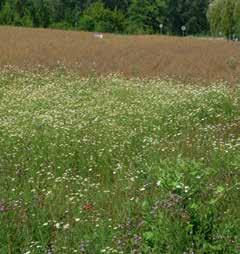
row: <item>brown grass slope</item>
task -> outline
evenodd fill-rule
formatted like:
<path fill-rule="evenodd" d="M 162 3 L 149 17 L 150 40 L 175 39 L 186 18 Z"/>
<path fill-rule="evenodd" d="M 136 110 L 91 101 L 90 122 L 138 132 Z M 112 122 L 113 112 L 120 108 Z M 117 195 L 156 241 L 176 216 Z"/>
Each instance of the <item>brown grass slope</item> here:
<path fill-rule="evenodd" d="M 43 29 L 32 29 L 9 27 L 2 26 L 0 29 L 0 68 L 9 65 L 25 69 L 31 69 L 41 65 L 45 67 L 52 68 L 56 67 L 60 63 L 85 75 L 94 70 L 98 73 L 104 74 L 113 73 L 121 73 L 129 77 L 134 76 L 146 77 L 173 76 L 192 79 L 214 80 L 221 79 L 232 81 L 239 80 L 240 74 L 240 43 L 221 40 L 217 40 L 160 36 L 155 35 L 151 36 L 125 36 L 105 34 L 103 39 L 95 38 L 92 33 Z"/>

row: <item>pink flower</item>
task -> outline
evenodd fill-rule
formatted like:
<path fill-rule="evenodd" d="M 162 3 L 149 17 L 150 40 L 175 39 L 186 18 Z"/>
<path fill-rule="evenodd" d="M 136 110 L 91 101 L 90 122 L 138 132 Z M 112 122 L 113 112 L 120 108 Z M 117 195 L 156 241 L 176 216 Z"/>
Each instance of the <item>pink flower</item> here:
<path fill-rule="evenodd" d="M 8 208 L 7 208 L 5 204 L 1 202 L 0 203 L 0 212 L 6 212 L 10 209 Z"/>

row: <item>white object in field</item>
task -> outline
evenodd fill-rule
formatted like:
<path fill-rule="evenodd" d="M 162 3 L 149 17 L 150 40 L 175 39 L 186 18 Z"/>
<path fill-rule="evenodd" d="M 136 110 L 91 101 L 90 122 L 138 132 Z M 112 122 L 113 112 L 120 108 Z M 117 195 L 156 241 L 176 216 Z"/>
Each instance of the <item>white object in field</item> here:
<path fill-rule="evenodd" d="M 96 38 L 103 39 L 103 34 L 101 33 L 94 33 L 94 37 Z"/>

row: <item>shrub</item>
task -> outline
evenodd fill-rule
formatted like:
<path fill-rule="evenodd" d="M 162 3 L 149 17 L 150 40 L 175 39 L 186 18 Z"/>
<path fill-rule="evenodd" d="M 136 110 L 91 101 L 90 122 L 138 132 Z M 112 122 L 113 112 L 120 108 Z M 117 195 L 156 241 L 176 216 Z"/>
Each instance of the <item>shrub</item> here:
<path fill-rule="evenodd" d="M 93 18 L 87 15 L 82 15 L 84 16 L 81 16 L 79 20 L 78 27 L 79 30 L 88 31 L 93 31 L 94 29 L 94 22 Z"/>
<path fill-rule="evenodd" d="M 55 29 L 62 29 L 67 30 L 72 28 L 71 24 L 70 24 L 66 22 L 58 22 L 56 23 L 52 23 L 50 26 L 50 28 Z"/>

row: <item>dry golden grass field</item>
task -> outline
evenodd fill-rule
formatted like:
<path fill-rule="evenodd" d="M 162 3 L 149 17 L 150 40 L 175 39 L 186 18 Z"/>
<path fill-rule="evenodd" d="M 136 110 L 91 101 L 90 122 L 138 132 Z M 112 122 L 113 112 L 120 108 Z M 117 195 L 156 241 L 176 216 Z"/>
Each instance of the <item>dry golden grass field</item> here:
<path fill-rule="evenodd" d="M 92 71 L 103 74 L 114 73 L 121 73 L 128 77 L 134 76 L 147 77 L 171 76 L 192 79 L 215 80 L 222 79 L 233 82 L 239 81 L 240 73 L 240 43 L 221 40 L 159 36 L 125 36 L 105 34 L 103 39 L 95 38 L 92 33 L 71 31 L 64 31 L 45 29 L 30 29 L 1 26 L 0 29 L 0 68 L 9 65 L 26 69 L 38 67 L 40 65 L 49 68 L 53 68 L 62 64 L 85 75 Z"/>

